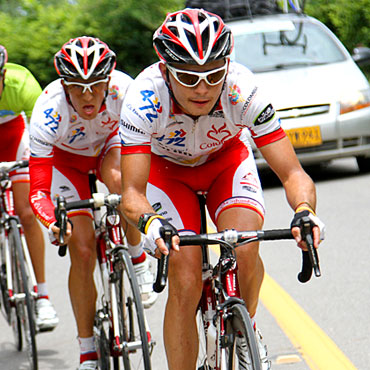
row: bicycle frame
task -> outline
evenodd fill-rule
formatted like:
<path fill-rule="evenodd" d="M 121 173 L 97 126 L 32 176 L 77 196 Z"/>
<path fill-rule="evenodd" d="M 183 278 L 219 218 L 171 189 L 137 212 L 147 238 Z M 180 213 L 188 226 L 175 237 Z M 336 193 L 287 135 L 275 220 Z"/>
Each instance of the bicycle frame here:
<path fill-rule="evenodd" d="M 152 339 L 142 306 L 139 288 L 127 247 L 123 243 L 124 239 L 119 215 L 116 209 L 120 202 L 120 196 L 116 194 L 106 194 L 96 192 L 96 181 L 89 181 L 92 193 L 92 198 L 78 201 L 66 202 L 62 196 L 57 198 L 56 216 L 58 225 L 64 225 L 61 229 L 61 235 L 65 234 L 67 222 L 67 210 L 86 208 L 93 209 L 95 228 L 97 260 L 99 265 L 98 273 L 99 277 L 95 276 L 95 280 L 99 293 L 98 298 L 99 306 L 96 310 L 94 324 L 94 333 L 98 355 L 99 367 L 105 370 L 110 369 L 110 360 L 112 356 L 114 369 L 119 369 L 119 358 L 121 357 L 125 369 L 141 369 L 144 365 L 146 370 L 151 370 L 150 355 L 155 343 Z M 61 245 L 58 252 L 61 256 L 65 254 L 65 245 Z M 106 211 L 102 216 L 100 207 L 106 207 Z"/>
<path fill-rule="evenodd" d="M 117 299 L 113 281 L 110 277 L 114 272 L 114 247 L 116 250 L 118 245 L 123 245 L 123 238 L 120 226 L 120 217 L 108 207 L 104 226 L 98 224 L 101 219 L 100 210 L 95 208 L 93 212 L 95 224 L 97 257 L 99 265 L 105 300 L 105 306 L 102 310 L 111 310 L 110 316 L 106 311 L 103 317 L 110 319 L 113 334 L 113 338 L 111 351 L 111 355 L 115 357 L 119 355 L 123 348 L 123 344 L 120 338 L 118 316 Z"/>
<path fill-rule="evenodd" d="M 8 243 L 8 232 L 10 219 L 16 219 L 20 233 L 22 242 L 23 252 L 32 286 L 31 296 L 36 299 L 38 294 L 37 287 L 37 283 L 31 259 L 28 248 L 27 249 L 23 229 L 15 212 L 12 184 L 9 178 L 0 180 L 0 233 L 3 229 L 5 238 L 0 243 L 2 261 L 5 261 L 6 267 L 7 285 L 10 302 L 14 303 L 19 299 L 24 299 L 24 294 L 15 294 L 14 292 L 13 275 L 11 263 L 11 252 Z"/>

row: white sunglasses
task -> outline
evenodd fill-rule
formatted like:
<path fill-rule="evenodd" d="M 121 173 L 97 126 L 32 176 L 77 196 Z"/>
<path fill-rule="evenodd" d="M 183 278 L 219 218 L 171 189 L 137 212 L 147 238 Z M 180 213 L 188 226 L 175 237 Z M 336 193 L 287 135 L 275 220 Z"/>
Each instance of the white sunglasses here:
<path fill-rule="evenodd" d="M 85 90 L 89 90 L 90 93 L 93 93 L 92 87 L 95 86 L 95 88 L 100 89 L 102 89 L 104 87 L 104 83 L 108 82 L 109 80 L 109 76 L 106 78 L 94 81 L 90 83 L 70 82 L 63 80 L 64 85 L 79 88 L 79 92 L 83 94 L 87 91 Z"/>
<path fill-rule="evenodd" d="M 178 69 L 170 65 L 166 64 L 166 66 L 171 73 L 178 82 L 182 85 L 186 87 L 193 87 L 197 85 L 201 80 L 205 80 L 208 85 L 213 86 L 217 85 L 222 81 L 225 76 L 227 72 L 228 63 L 226 61 L 225 65 L 219 68 L 215 69 L 205 72 L 198 72 Z"/>

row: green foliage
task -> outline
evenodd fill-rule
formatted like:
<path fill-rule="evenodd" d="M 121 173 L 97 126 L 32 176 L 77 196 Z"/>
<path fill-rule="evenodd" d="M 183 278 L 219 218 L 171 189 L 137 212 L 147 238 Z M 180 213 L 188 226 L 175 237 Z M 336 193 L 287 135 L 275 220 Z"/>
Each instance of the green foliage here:
<path fill-rule="evenodd" d="M 183 8 L 183 1 L 177 0 L 162 0 L 155 2 L 147 0 L 134 1 L 104 0 L 95 1 L 87 0 L 8 0 L 0 3 L 0 43 L 8 49 L 9 61 L 23 65 L 30 69 L 43 87 L 53 80 L 58 77 L 54 68 L 53 61 L 54 54 L 71 38 L 84 35 L 89 35 L 98 37 L 109 45 L 117 54 L 117 68 L 128 73 L 133 77 L 145 67 L 157 60 L 152 45 L 152 34 L 164 19 L 167 12 Z"/>
<path fill-rule="evenodd" d="M 358 45 L 362 45 L 370 47 L 370 0 L 358 0 L 354 1 L 342 0 L 307 0 L 305 9 L 306 13 L 318 19 L 328 26 L 337 36 L 343 43 L 350 52 Z"/>
<path fill-rule="evenodd" d="M 147 0 L 96 0 L 8 0 L 0 2 L 0 43 L 7 48 L 9 55 L 9 61 L 21 64 L 30 69 L 43 87 L 57 77 L 53 64 L 53 56 L 69 38 L 85 35 L 89 35 L 98 37 L 109 45 L 117 54 L 117 68 L 126 72 L 134 77 L 144 68 L 157 60 L 152 45 L 152 37 L 155 30 L 163 21 L 167 12 L 175 11 L 184 7 L 185 0 L 159 0 L 155 2 Z M 352 2 L 345 0 L 306 0 L 306 13 L 319 19 L 329 27 L 341 40 L 350 51 L 359 44 L 370 46 L 370 0 L 359 0 Z"/>

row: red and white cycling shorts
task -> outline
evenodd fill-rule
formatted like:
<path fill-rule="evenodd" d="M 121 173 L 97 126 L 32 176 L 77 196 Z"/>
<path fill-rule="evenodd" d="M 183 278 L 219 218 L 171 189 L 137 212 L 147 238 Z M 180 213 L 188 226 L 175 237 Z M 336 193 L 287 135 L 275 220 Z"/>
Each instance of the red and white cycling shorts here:
<path fill-rule="evenodd" d="M 99 156 L 95 157 L 91 157 L 83 156 L 64 151 L 54 147 L 53 168 L 51 190 L 51 198 L 54 202 L 57 196 L 62 195 L 68 201 L 75 201 L 90 198 L 91 194 L 89 182 L 89 173 L 95 174 L 98 180 L 102 181 L 100 170 L 103 160 L 108 152 L 114 148 L 118 148 L 117 155 L 119 157 L 120 143 L 116 136 L 114 136 L 108 140 Z M 92 211 L 89 209 L 73 210 L 68 212 L 68 216 L 85 215 L 92 217 Z"/>
<path fill-rule="evenodd" d="M 22 115 L 20 115 L 15 118 L 7 122 L 0 125 L 0 142 L 3 142 L 0 146 L 0 162 L 10 161 L 27 160 L 29 159 L 30 152 L 29 145 L 29 134 L 26 128 L 25 121 Z M 26 168 L 19 169 L 10 173 L 10 177 L 13 183 L 20 182 L 29 182 L 29 172 L 28 167 Z"/>
<path fill-rule="evenodd" d="M 194 167 L 189 167 L 176 164 L 153 154 L 151 156 L 151 167 L 147 190 L 147 198 L 157 213 L 162 215 L 182 233 L 200 233 L 199 205 L 197 196 L 197 192 L 207 192 L 207 208 L 212 221 L 216 224 L 219 216 L 224 210 L 235 207 L 244 207 L 256 211 L 263 219 L 265 210 L 262 190 L 255 162 L 252 151 L 236 136 L 226 144 L 224 148 L 212 154 L 205 164 Z"/>

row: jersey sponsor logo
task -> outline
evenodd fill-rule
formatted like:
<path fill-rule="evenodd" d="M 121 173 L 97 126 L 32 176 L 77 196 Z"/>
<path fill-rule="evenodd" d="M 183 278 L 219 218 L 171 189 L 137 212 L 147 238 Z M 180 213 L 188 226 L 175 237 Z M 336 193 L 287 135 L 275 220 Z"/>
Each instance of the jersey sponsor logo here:
<path fill-rule="evenodd" d="M 235 105 L 241 102 L 243 102 L 245 101 L 243 97 L 241 95 L 241 91 L 239 87 L 235 83 L 233 86 L 229 86 L 230 91 L 229 94 L 229 99 L 232 105 Z"/>
<path fill-rule="evenodd" d="M 73 124 L 77 123 L 77 120 L 78 118 L 76 114 L 72 114 L 74 115 L 71 115 L 70 119 L 70 123 Z"/>
<path fill-rule="evenodd" d="M 59 126 L 59 124 L 61 121 L 61 117 L 59 113 L 53 111 L 53 108 L 49 108 L 44 111 L 45 118 L 49 120 L 48 122 L 44 123 L 44 125 L 50 129 L 53 133 L 55 133 Z"/>
<path fill-rule="evenodd" d="M 269 104 L 259 115 L 255 121 L 254 124 L 255 126 L 263 124 L 267 122 L 274 116 L 275 112 L 275 111 L 271 104 Z"/>
<path fill-rule="evenodd" d="M 109 87 L 109 96 L 110 96 L 114 99 L 112 100 L 116 100 L 118 99 L 120 95 L 119 86 L 115 85 L 113 85 Z"/>
<path fill-rule="evenodd" d="M 250 104 L 255 96 L 257 91 L 257 87 L 254 87 L 254 88 L 251 93 L 246 100 L 243 106 L 241 113 L 241 119 L 247 112 L 250 106 Z"/>
<path fill-rule="evenodd" d="M 103 119 L 101 122 L 103 127 L 109 127 L 110 130 L 114 130 L 117 124 L 118 124 L 118 120 L 114 120 L 110 118 L 112 117 L 108 117 L 107 121 L 103 121 Z"/>
<path fill-rule="evenodd" d="M 214 141 L 210 142 L 200 144 L 200 149 L 204 150 L 216 147 L 222 145 L 228 138 L 232 136 L 231 132 L 225 128 L 227 127 L 227 126 L 225 122 L 221 127 L 217 128 L 216 127 L 215 125 L 212 125 L 212 129 L 207 133 L 207 137 Z"/>
<path fill-rule="evenodd" d="M 32 142 L 36 142 L 44 146 L 53 147 L 53 145 L 42 140 L 32 135 L 30 135 L 30 139 Z"/>
<path fill-rule="evenodd" d="M 126 107 L 138 117 L 139 117 L 144 123 L 145 121 L 144 117 L 140 115 L 138 111 L 130 104 L 126 104 Z"/>
<path fill-rule="evenodd" d="M 13 116 L 15 115 L 15 112 L 11 110 L 0 110 L 0 117 Z"/>
<path fill-rule="evenodd" d="M 78 137 L 82 138 L 86 136 L 85 129 L 84 127 L 79 127 L 81 128 L 77 128 L 72 131 L 72 135 L 70 135 L 68 136 L 69 140 L 69 142 L 67 143 L 72 144 Z"/>
<path fill-rule="evenodd" d="M 154 91 L 148 90 L 143 90 L 140 92 L 143 98 L 141 99 L 147 104 L 138 108 L 143 111 L 147 111 L 145 114 L 146 118 L 152 123 L 154 119 L 158 118 L 159 114 L 162 113 L 163 108 L 157 97 L 155 95 Z"/>
<path fill-rule="evenodd" d="M 162 142 L 167 145 L 172 145 L 182 147 L 186 146 L 185 145 L 184 141 L 185 141 L 187 133 L 182 129 L 178 130 L 176 130 L 170 133 L 167 137 L 164 135 L 161 136 L 156 138 L 158 142 Z"/>
<path fill-rule="evenodd" d="M 142 135 L 145 135 L 145 133 L 140 129 L 129 123 L 124 121 L 121 119 L 119 124 L 128 130 L 133 132 L 138 133 Z"/>

